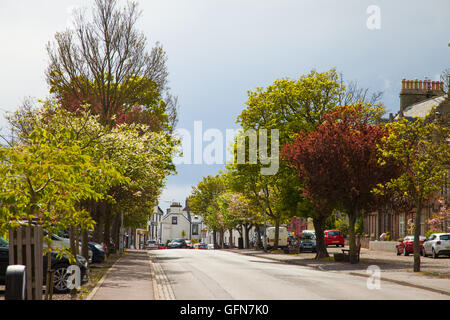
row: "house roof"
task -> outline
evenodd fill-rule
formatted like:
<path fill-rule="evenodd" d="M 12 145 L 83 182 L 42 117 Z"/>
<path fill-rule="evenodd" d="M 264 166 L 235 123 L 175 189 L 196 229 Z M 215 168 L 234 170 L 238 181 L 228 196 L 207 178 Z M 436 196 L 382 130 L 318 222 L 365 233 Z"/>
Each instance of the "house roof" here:
<path fill-rule="evenodd" d="M 411 105 L 405 108 L 403 112 L 404 117 L 407 118 L 419 117 L 423 118 L 430 112 L 432 108 L 439 105 L 443 102 L 445 101 L 448 96 L 448 94 L 428 99 Z M 398 120 L 398 115 L 394 118 Z"/>

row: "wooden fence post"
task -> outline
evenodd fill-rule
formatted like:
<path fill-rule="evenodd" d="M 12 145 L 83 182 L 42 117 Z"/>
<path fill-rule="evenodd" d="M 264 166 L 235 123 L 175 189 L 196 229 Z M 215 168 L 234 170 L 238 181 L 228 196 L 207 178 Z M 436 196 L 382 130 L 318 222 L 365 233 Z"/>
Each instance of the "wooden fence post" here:
<path fill-rule="evenodd" d="M 9 237 L 9 264 L 13 265 L 17 264 L 26 266 L 26 300 L 42 300 L 43 274 L 43 230 L 41 226 L 29 225 L 20 227 L 10 230 Z"/>

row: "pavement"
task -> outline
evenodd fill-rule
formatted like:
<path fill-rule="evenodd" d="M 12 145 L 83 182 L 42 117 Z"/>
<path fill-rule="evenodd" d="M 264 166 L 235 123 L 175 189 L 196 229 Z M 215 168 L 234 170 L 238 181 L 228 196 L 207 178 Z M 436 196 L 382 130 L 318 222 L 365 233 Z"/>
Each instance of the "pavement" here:
<path fill-rule="evenodd" d="M 252 283 L 252 287 L 267 277 L 274 277 L 278 268 L 296 283 L 298 289 L 307 290 L 301 286 L 311 284 L 311 280 L 319 281 L 327 278 L 330 283 L 336 282 L 336 288 L 348 283 L 362 290 L 371 274 L 367 271 L 369 266 L 377 266 L 381 273 L 381 281 L 386 285 L 391 286 L 390 298 L 394 297 L 393 292 L 400 294 L 405 286 L 423 293 L 424 291 L 450 298 L 450 279 L 441 276 L 450 273 L 450 259 L 443 258 L 435 260 L 421 257 L 424 274 L 416 274 L 412 272 L 412 256 L 405 257 L 386 252 L 376 252 L 361 248 L 360 264 L 353 264 L 322 260 L 315 260 L 313 253 L 290 254 L 268 253 L 251 249 L 201 250 L 173 249 L 169 250 L 129 250 L 117 261 L 87 298 L 89 300 L 162 300 L 185 299 L 261 299 L 247 291 L 243 281 L 237 281 L 245 268 L 254 271 L 256 259 L 261 278 Z M 304 298 L 293 288 L 289 287 L 290 299 Z M 281 265 L 296 265 L 301 268 L 284 270 Z M 233 258 L 236 254 L 249 256 L 245 259 Z M 221 277 L 230 271 L 230 280 L 224 278 L 222 283 Z M 340 249 L 329 248 L 329 253 L 340 252 Z M 229 269 L 223 267 L 238 267 L 235 274 Z M 317 297 L 327 297 L 318 291 Z M 274 280 L 274 286 L 280 282 Z M 245 282 L 252 277 L 245 277 Z M 309 273 L 308 268 L 315 269 Z M 441 277 L 429 276 L 439 274 Z M 262 263 L 264 260 L 272 264 Z M 309 293 L 307 297 L 315 296 Z M 304 282 L 298 282 L 300 278 Z M 256 277 L 256 272 L 252 276 Z"/>
<path fill-rule="evenodd" d="M 132 250 L 128 250 L 111 268 L 99 282 L 98 284 L 90 294 L 86 300 L 151 300 L 155 299 L 154 288 L 154 279 L 155 279 L 148 255 L 146 251 Z"/>

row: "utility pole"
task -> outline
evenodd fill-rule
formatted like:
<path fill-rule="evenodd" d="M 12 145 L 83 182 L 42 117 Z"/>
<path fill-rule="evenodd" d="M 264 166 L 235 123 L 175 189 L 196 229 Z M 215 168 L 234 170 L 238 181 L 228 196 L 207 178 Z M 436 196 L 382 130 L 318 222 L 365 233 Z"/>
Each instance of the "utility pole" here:
<path fill-rule="evenodd" d="M 266 231 L 267 227 L 267 223 L 266 218 L 267 208 L 264 208 L 264 242 L 264 252 L 267 252 L 267 235 Z M 264 194 L 266 198 L 266 201 L 268 201 L 267 199 L 269 195 L 269 193 L 267 189 L 267 187 L 265 187 L 264 189 L 263 187 Z"/>

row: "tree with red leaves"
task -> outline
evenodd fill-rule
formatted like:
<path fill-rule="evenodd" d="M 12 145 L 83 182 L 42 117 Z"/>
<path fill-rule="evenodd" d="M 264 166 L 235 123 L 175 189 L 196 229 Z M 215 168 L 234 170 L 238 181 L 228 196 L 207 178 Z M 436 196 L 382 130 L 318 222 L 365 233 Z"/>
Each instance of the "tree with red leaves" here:
<path fill-rule="evenodd" d="M 376 196 L 372 191 L 378 184 L 388 181 L 395 173 L 395 166 L 391 165 L 381 166 L 378 161 L 377 144 L 379 144 L 382 138 L 388 135 L 388 131 L 373 122 L 370 111 L 360 105 L 351 105 L 336 108 L 323 116 L 324 122 L 318 126 L 316 130 L 306 134 L 301 132 L 292 144 L 286 144 L 282 150 L 282 154 L 298 172 L 298 176 L 304 183 L 304 196 L 311 200 L 318 207 L 332 207 L 344 209 L 348 215 L 350 230 L 350 263 L 356 263 L 355 225 L 357 217 L 361 215 L 363 211 L 372 209 L 376 202 Z M 331 213 L 329 209 L 321 212 L 324 218 Z"/>

